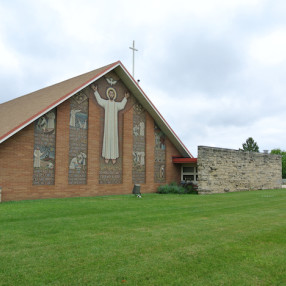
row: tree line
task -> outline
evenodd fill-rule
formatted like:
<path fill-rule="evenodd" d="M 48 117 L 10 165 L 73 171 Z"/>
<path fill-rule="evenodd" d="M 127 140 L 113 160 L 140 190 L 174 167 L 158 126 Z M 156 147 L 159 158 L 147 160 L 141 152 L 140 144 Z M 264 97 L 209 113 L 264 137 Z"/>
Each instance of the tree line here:
<path fill-rule="evenodd" d="M 249 137 L 246 141 L 246 142 L 242 144 L 242 149 L 240 149 L 238 150 L 254 152 L 259 152 L 259 147 L 252 137 Z M 281 155 L 282 157 L 282 178 L 285 179 L 286 179 L 286 151 L 280 150 L 282 149 L 276 148 L 278 149 L 274 149 L 269 153 L 274 154 Z"/>

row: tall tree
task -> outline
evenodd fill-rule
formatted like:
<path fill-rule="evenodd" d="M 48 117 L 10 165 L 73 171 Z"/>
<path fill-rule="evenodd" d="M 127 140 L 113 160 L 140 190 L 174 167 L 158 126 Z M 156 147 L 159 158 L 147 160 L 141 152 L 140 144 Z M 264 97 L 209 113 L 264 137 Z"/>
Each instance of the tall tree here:
<path fill-rule="evenodd" d="M 282 156 L 282 178 L 285 179 L 286 179 L 286 151 L 281 151 L 281 149 L 273 149 L 272 151 L 271 149 L 271 154 L 277 154 Z"/>
<path fill-rule="evenodd" d="M 257 144 L 252 137 L 249 137 L 246 141 L 246 142 L 242 144 L 243 149 L 241 150 L 246 151 L 259 152 L 259 148 Z"/>

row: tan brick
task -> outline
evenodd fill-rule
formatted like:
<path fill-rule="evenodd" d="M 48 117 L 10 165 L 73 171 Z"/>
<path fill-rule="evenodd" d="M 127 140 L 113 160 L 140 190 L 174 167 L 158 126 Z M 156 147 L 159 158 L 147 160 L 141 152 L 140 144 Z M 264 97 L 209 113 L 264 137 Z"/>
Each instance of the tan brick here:
<path fill-rule="evenodd" d="M 133 107 L 124 113 L 123 124 L 124 128 L 123 133 L 123 183 L 117 185 L 99 184 L 99 168 L 100 144 L 99 140 L 100 136 L 100 108 L 90 99 L 89 109 L 88 132 L 88 159 L 87 164 L 88 172 L 86 185 L 68 185 L 69 147 L 69 116 L 70 108 L 68 100 L 57 107 L 56 140 L 55 185 L 49 186 L 32 185 L 33 179 L 34 126 L 33 122 L 1 144 L 0 151 L 1 164 L 0 167 L 0 185 L 2 188 L 2 201 L 37 199 L 66 197 L 108 195 L 119 194 L 131 194 L 133 187 L 132 178 L 133 154 Z M 154 122 L 151 116 L 147 112 L 146 117 L 146 183 L 141 185 L 141 191 L 144 193 L 156 191 L 159 184 L 154 184 L 154 147 L 155 143 L 154 132 Z M 168 139 L 166 141 L 166 182 L 180 181 L 180 167 L 172 163 L 172 156 L 180 156 L 180 154 Z"/>

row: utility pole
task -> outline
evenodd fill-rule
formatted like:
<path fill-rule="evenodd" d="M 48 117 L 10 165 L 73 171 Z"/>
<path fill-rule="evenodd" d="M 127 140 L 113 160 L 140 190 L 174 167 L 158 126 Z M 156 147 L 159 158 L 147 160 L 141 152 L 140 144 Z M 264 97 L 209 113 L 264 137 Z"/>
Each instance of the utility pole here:
<path fill-rule="evenodd" d="M 139 51 L 136 49 L 135 48 L 135 42 L 133 39 L 133 47 L 129 47 L 132 51 L 133 49 L 133 60 L 132 75 L 134 79 L 134 75 L 135 61 L 135 51 Z"/>

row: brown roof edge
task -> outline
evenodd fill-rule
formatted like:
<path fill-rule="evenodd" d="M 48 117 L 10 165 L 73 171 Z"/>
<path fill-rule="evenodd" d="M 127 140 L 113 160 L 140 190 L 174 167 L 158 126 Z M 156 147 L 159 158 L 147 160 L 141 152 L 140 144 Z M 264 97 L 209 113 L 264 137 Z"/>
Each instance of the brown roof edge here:
<path fill-rule="evenodd" d="M 23 118 L 23 120 L 20 124 L 16 124 L 7 132 L 2 135 L 0 134 L 0 143 L 6 140 L 13 135 L 41 116 L 72 96 L 80 90 L 84 88 L 97 79 L 112 70 L 117 70 L 120 74 L 124 83 L 129 87 L 139 101 L 148 111 L 162 130 L 169 138 L 174 145 L 180 152 L 183 157 L 193 157 L 192 155 L 164 118 L 141 88 L 137 82 L 130 74 L 123 64 L 119 61 L 118 61 L 111 64 L 93 71 L 74 77 L 53 85 L 28 94 L 25 96 L 31 96 L 39 94 L 39 96 L 44 94 L 44 98 L 46 97 L 45 92 L 54 92 L 58 87 L 63 87 L 64 91 L 59 98 L 55 97 L 56 100 L 48 102 L 48 105 L 44 108 L 40 108 L 40 110 L 27 118 Z M 67 92 L 67 85 L 69 82 L 73 83 L 73 89 Z M 22 98 L 22 97 L 9 101 L 11 103 L 15 100 Z M 79 81 L 79 85 L 74 84 Z M 81 83 L 81 76 L 82 78 L 83 83 Z M 89 78 L 89 74 L 93 75 Z M 34 109 L 37 111 L 35 106 Z M 1 132 L 1 125 L 0 130 Z"/>
<path fill-rule="evenodd" d="M 161 121 L 166 127 L 163 131 L 167 131 L 169 136 L 170 136 L 175 140 L 178 142 L 185 154 L 182 154 L 190 157 L 193 158 L 193 156 L 188 149 L 180 139 L 168 123 L 162 115 L 155 106 L 150 99 L 145 93 L 137 82 L 130 74 L 123 64 L 120 61 L 120 65 L 123 69 L 129 78 L 140 92 L 143 97 L 146 101 L 152 108 L 156 117 L 156 119 Z"/>
<path fill-rule="evenodd" d="M 4 142 L 6 140 L 13 135 L 31 123 L 38 118 L 64 101 L 70 97 L 78 91 L 86 86 L 91 82 L 95 80 L 117 66 L 121 64 L 121 63 L 122 62 L 118 61 L 108 65 L 107 65 L 105 69 L 101 71 L 90 79 L 66 94 L 55 101 L 51 104 L 50 104 L 46 107 L 27 119 L 23 121 L 23 122 L 7 132 L 0 137 L 0 143 Z M 61 82 L 47 87 L 45 88 L 49 88 L 67 81 L 79 77 L 77 76 Z M 13 100 L 17 100 L 18 98 L 8 101 L 9 103 L 13 101 Z M 43 89 L 39 89 L 41 90 L 45 89 L 44 87 Z"/>

